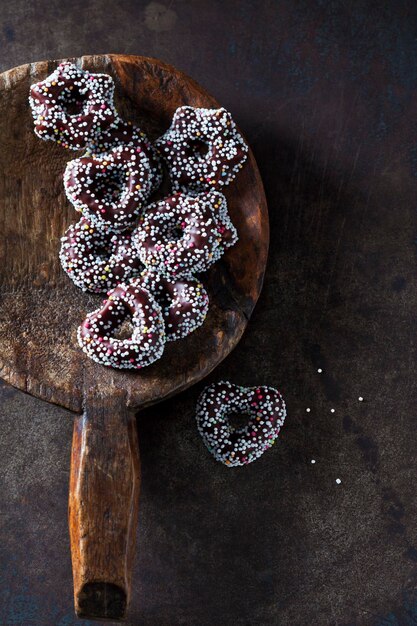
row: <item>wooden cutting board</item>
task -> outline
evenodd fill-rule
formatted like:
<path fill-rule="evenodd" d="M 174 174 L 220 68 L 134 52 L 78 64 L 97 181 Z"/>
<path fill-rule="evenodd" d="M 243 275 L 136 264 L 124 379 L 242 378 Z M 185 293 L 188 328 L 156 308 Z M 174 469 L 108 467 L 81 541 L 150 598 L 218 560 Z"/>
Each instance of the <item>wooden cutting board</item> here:
<path fill-rule="evenodd" d="M 55 69 L 59 60 L 20 66 L 0 74 L 0 374 L 7 382 L 32 395 L 76 412 L 72 452 L 69 506 L 69 517 L 76 612 L 81 617 L 117 620 L 125 616 L 129 599 L 137 520 L 140 471 L 135 412 L 182 391 L 211 372 L 237 344 L 246 326 L 261 290 L 268 251 L 269 233 L 267 209 L 261 180 L 252 152 L 239 176 L 225 191 L 232 220 L 238 230 L 239 242 L 201 278 L 209 293 L 210 309 L 204 325 L 185 339 L 167 344 L 163 357 L 151 366 L 138 372 L 112 370 L 94 363 L 81 352 L 76 339 L 76 329 L 87 313 L 97 308 L 102 297 L 83 293 L 75 287 L 61 269 L 58 257 L 59 240 L 70 223 L 76 222 L 79 217 L 65 197 L 62 179 L 67 161 L 81 155 L 35 137 L 28 98 L 30 84 L 43 79 Z M 122 117 L 141 127 L 153 140 L 166 130 L 177 106 L 219 107 L 218 103 L 195 82 L 171 66 L 151 58 L 115 55 L 98 55 L 69 60 L 90 71 L 109 73 L 115 79 L 117 108 Z"/>

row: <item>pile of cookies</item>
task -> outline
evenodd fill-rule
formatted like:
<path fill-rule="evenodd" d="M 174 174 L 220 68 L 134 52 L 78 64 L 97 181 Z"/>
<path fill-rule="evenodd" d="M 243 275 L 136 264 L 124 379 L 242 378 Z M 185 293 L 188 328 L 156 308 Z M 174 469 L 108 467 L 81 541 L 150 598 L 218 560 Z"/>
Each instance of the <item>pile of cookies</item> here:
<path fill-rule="evenodd" d="M 65 148 L 86 151 L 81 157 L 68 162 L 64 175 L 64 186 L 67 197 L 81 218 L 67 230 L 61 241 L 60 258 L 62 266 L 75 285 L 84 291 L 107 294 L 103 306 L 88 315 L 78 330 L 78 341 L 84 352 L 98 363 L 117 368 L 138 369 L 149 365 L 162 356 L 166 342 L 186 337 L 204 322 L 209 304 L 207 294 L 197 275 L 205 271 L 236 243 L 238 236 L 229 216 L 226 198 L 219 190 L 233 181 L 247 158 L 248 148 L 226 109 L 206 109 L 183 106 L 175 111 L 170 128 L 153 145 L 143 131 L 121 118 L 114 105 L 114 84 L 110 75 L 90 73 L 66 61 L 44 80 L 31 86 L 29 101 L 33 116 L 36 135 L 42 139 L 54 141 Z M 162 182 L 162 163 L 168 171 L 171 185 L 171 195 L 155 202 L 151 199 Z"/>
<path fill-rule="evenodd" d="M 78 341 L 84 352 L 98 363 L 117 368 L 141 369 L 162 357 L 166 342 L 184 338 L 204 323 L 209 304 L 208 295 L 197 276 L 221 258 L 225 251 L 236 243 L 238 236 L 229 216 L 226 198 L 219 190 L 233 181 L 246 160 L 248 148 L 226 109 L 206 109 L 183 106 L 175 111 L 170 128 L 153 145 L 140 129 L 121 119 L 114 106 L 114 84 L 110 75 L 89 73 L 66 61 L 44 80 L 32 85 L 29 99 L 37 136 L 73 150 L 85 150 L 84 155 L 68 162 L 64 175 L 65 192 L 74 209 L 82 214 L 79 221 L 69 227 L 61 241 L 60 260 L 64 271 L 81 290 L 106 295 L 102 306 L 88 315 L 78 330 Z M 280 393 L 272 387 L 243 387 L 223 380 L 205 389 L 199 398 L 196 415 L 198 429 L 208 449 L 216 459 L 229 467 L 245 466 L 260 457 L 276 441 L 286 414 L 285 403 Z M 171 195 L 158 201 L 151 200 L 163 181 L 162 164 L 169 172 Z M 241 428 L 233 428 L 228 417 L 237 412 L 249 417 Z"/>

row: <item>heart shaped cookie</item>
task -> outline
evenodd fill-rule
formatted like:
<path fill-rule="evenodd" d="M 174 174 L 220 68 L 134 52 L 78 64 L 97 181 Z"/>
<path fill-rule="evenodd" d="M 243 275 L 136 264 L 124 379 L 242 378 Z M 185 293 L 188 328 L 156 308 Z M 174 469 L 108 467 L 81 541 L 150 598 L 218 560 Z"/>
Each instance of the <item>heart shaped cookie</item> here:
<path fill-rule="evenodd" d="M 233 384 L 227 381 L 221 381 L 206 388 L 201 394 L 197 404 L 196 416 L 198 429 L 208 449 L 216 459 L 230 467 L 241 466 L 252 462 L 261 456 L 275 441 L 285 420 L 286 412 L 285 403 L 280 393 L 274 388 L 265 386 L 253 387 L 244 387 Z M 237 413 L 248 415 L 249 419 L 239 428 L 232 428 L 228 417 Z"/>

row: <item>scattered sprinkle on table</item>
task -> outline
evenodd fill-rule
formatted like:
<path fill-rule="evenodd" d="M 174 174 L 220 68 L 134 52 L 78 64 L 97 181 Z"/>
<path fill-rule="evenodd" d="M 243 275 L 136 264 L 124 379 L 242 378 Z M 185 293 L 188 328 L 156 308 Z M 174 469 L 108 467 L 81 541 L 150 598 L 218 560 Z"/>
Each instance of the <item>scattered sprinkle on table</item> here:
<path fill-rule="evenodd" d="M 316 462 L 315 458 L 314 460 L 313 458 L 311 461 L 311 464 L 315 464 Z"/>
<path fill-rule="evenodd" d="M 342 482 L 340 478 L 337 478 L 336 480 L 336 484 L 341 484 L 341 482 Z"/>
<path fill-rule="evenodd" d="M 331 413 L 334 413 L 335 411 L 335 410 L 333 407 L 331 410 Z"/>
<path fill-rule="evenodd" d="M 306 408 L 306 412 L 310 412 L 312 410 L 310 408 Z"/>
<path fill-rule="evenodd" d="M 321 374 L 323 370 L 320 368 L 316 371 L 320 374 Z"/>
<path fill-rule="evenodd" d="M 363 401 L 363 397 L 361 396 L 360 395 L 358 399 L 361 403 Z"/>

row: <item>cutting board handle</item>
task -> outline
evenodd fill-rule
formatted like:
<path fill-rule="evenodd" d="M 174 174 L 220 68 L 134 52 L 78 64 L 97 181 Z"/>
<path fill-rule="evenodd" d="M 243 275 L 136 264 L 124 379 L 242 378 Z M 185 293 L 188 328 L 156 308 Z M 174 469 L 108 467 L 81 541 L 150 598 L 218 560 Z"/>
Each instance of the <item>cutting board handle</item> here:
<path fill-rule="evenodd" d="M 74 425 L 71 460 L 69 506 L 69 523 L 74 586 L 75 609 L 78 617 L 113 621 L 124 619 L 130 598 L 131 576 L 135 548 L 140 482 L 140 461 L 135 416 L 127 410 L 122 402 L 111 405 L 101 398 L 90 398 L 82 416 L 76 416 Z"/>

